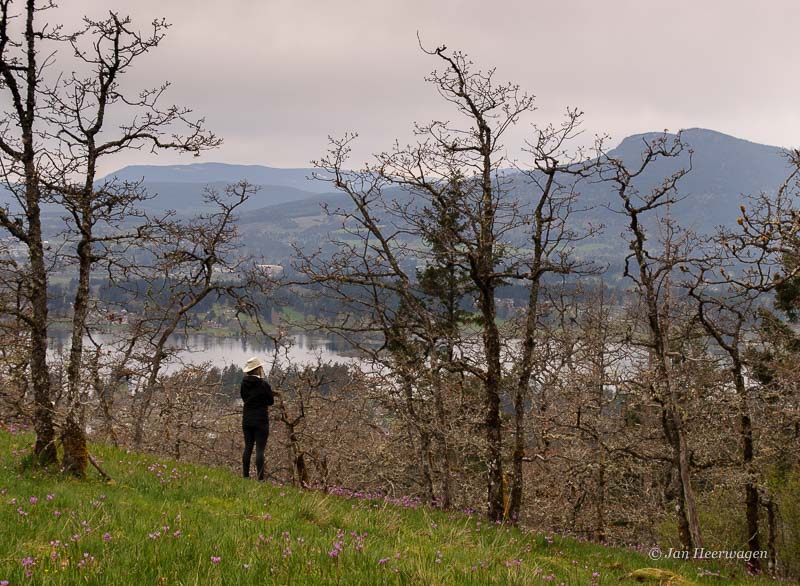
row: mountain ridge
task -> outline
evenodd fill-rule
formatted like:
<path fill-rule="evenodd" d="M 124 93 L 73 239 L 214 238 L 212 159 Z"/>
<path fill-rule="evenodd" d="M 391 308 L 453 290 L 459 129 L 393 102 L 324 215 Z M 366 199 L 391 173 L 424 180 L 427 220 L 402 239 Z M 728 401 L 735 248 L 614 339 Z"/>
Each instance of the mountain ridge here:
<path fill-rule="evenodd" d="M 331 190 L 327 181 L 309 181 L 313 169 L 296 169 L 282 170 L 267 166 L 202 163 L 188 166 L 131 166 L 111 174 L 120 177 L 147 177 L 146 186 L 159 195 L 147 205 L 195 212 L 203 185 L 193 180 L 200 178 L 214 179 L 217 189 L 227 180 L 273 181 L 278 183 L 263 186 L 261 194 L 254 196 L 242 211 L 239 222 L 252 245 L 266 247 L 273 251 L 288 250 L 292 243 L 325 244 L 330 232 L 341 228 L 339 220 L 325 216 L 322 207 L 349 209 L 352 204 L 345 195 Z M 682 226 L 707 234 L 722 226 L 734 226 L 744 195 L 775 191 L 787 176 L 789 169 L 785 148 L 761 144 L 704 128 L 689 128 L 680 133 L 688 148 L 678 157 L 654 161 L 639 179 L 638 188 L 643 192 L 661 183 L 664 178 L 690 163 L 690 149 L 692 170 L 678 184 L 679 201 L 671 208 L 672 217 Z M 585 204 L 591 211 L 576 215 L 576 222 L 589 221 L 606 225 L 605 234 L 597 238 L 594 250 L 599 246 L 608 258 L 616 258 L 622 242 L 618 237 L 625 229 L 624 217 L 613 210 L 619 211 L 619 199 L 608 184 L 585 182 L 579 188 Z M 644 132 L 625 137 L 609 154 L 632 164 L 641 158 L 642 140 L 661 136 L 661 132 Z M 515 188 L 523 203 L 527 197 L 524 179 L 520 178 Z M 166 180 L 191 177 L 192 182 L 177 183 Z M 304 189 L 313 183 L 316 191 Z M 398 192 L 396 197 L 408 197 Z"/>
<path fill-rule="evenodd" d="M 107 174 L 104 179 L 110 178 L 115 176 L 122 180 L 135 181 L 142 180 L 163 183 L 198 183 L 202 184 L 246 179 L 252 183 L 260 185 L 279 185 L 292 186 L 307 191 L 322 193 L 331 191 L 326 181 L 315 179 L 311 176 L 321 172 L 311 167 L 277 167 L 261 164 L 241 164 L 210 161 L 198 163 L 159 165 L 129 165 Z M 691 146 L 693 139 L 704 138 L 707 145 L 711 141 L 719 145 L 738 145 L 743 148 L 753 148 L 767 155 L 786 153 L 790 150 L 779 146 L 765 144 L 710 129 L 699 127 L 692 127 L 680 131 L 685 141 Z M 626 136 L 609 152 L 614 153 L 626 153 L 633 149 L 641 149 L 641 139 L 662 136 L 663 132 L 647 131 Z M 676 133 L 665 132 L 668 136 L 675 137 Z"/>
<path fill-rule="evenodd" d="M 164 183 L 203 184 L 246 180 L 256 185 L 272 185 L 290 187 L 312 193 L 322 193 L 330 190 L 327 182 L 314 179 L 312 175 L 316 170 L 309 168 L 281 168 L 264 165 L 210 162 L 175 165 L 130 165 L 107 174 L 103 179 L 117 178 L 124 181 L 139 181 Z"/>

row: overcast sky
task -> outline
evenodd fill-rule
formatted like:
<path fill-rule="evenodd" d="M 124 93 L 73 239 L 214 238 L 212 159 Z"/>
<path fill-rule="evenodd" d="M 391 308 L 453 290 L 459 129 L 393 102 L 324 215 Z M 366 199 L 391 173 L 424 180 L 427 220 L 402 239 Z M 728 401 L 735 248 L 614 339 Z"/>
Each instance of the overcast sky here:
<path fill-rule="evenodd" d="M 412 121 L 450 117 L 450 111 L 423 78 L 437 63 L 418 49 L 416 33 L 430 46 L 441 43 L 467 52 L 482 68 L 497 67 L 497 79 L 513 81 L 536 96 L 539 109 L 529 122 L 555 121 L 568 105 L 585 110 L 587 131 L 609 133 L 616 142 L 633 133 L 655 130 L 706 127 L 754 141 L 783 146 L 800 145 L 800 68 L 796 40 L 800 6 L 795 0 L 674 0 L 668 3 L 642 0 L 517 0 L 395 0 L 316 0 L 64 0 L 58 10 L 67 22 L 84 13 L 98 19 L 111 8 L 130 15 L 143 26 L 154 17 L 165 17 L 173 26 L 163 43 L 126 81 L 130 88 L 171 80 L 170 101 L 192 107 L 226 143 L 200 160 L 302 167 L 324 152 L 327 135 L 353 131 L 361 133 L 354 159 L 363 160 L 370 152 L 389 147 L 393 139 L 409 140 Z M 130 163 L 169 163 L 195 160 L 167 155 L 155 159 L 134 152 L 106 163 L 105 171 Z M 508 144 L 512 157 L 516 145 Z"/>

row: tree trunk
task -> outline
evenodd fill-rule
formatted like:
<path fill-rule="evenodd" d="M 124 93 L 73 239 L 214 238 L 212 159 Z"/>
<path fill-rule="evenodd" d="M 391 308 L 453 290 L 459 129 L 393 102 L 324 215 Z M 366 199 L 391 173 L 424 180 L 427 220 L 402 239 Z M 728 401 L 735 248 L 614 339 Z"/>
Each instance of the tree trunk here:
<path fill-rule="evenodd" d="M 89 307 L 91 260 L 91 227 L 84 224 L 81 239 L 76 247 L 79 260 L 79 276 L 73 306 L 73 317 L 70 353 L 67 369 L 68 384 L 67 401 L 68 410 L 67 422 L 62 430 L 61 437 L 64 451 L 62 464 L 65 472 L 82 477 L 88 465 L 88 453 L 86 448 L 84 395 L 81 378 L 83 350 L 83 336 L 87 320 Z"/>
<path fill-rule="evenodd" d="M 768 557 L 768 567 L 771 573 L 775 573 L 777 569 L 777 552 L 776 548 L 777 532 L 776 509 L 775 503 L 771 500 L 766 502 L 768 529 L 768 539 L 767 543 Z"/>
<path fill-rule="evenodd" d="M 305 458 L 305 453 L 302 449 L 299 436 L 297 432 L 297 425 L 302 419 L 295 419 L 292 423 L 288 419 L 288 414 L 281 399 L 279 406 L 281 413 L 281 419 L 287 427 L 287 433 L 292 455 L 293 477 L 297 485 L 302 488 L 308 487 L 310 483 L 310 479 L 308 469 Z"/>
<path fill-rule="evenodd" d="M 298 483 L 301 488 L 307 488 L 310 484 L 310 478 L 305 458 L 305 453 L 300 448 L 299 441 L 293 428 L 290 432 L 290 440 L 293 446 L 294 460 L 294 467 L 296 476 Z"/>
<path fill-rule="evenodd" d="M 660 323 L 658 306 L 655 300 L 655 290 L 648 292 L 649 320 L 654 337 L 658 376 L 661 380 L 655 385 L 662 388 L 667 421 L 671 432 L 668 436 L 672 450 L 673 462 L 679 479 L 679 531 L 683 548 L 689 550 L 703 546 L 696 503 L 691 482 L 689 451 L 681 409 L 681 404 L 668 354 L 666 335 Z"/>
<path fill-rule="evenodd" d="M 534 213 L 534 229 L 531 239 L 533 250 L 530 269 L 531 276 L 521 357 L 518 366 L 518 375 L 514 400 L 514 449 L 512 455 L 512 483 L 509 507 L 509 516 L 513 522 L 517 522 L 521 512 L 524 482 L 523 465 L 526 448 L 525 421 L 525 410 L 533 367 L 533 353 L 535 348 L 536 334 L 539 316 L 539 303 L 540 285 L 545 262 L 545 244 L 550 236 L 545 235 L 546 221 L 543 212 L 544 206 L 550 200 L 556 172 L 548 172 L 547 181 L 538 200 Z"/>
<path fill-rule="evenodd" d="M 526 440 L 524 425 L 525 405 L 525 397 L 518 385 L 515 395 L 514 404 L 514 448 L 512 454 L 512 472 L 510 498 L 508 516 L 515 524 L 519 519 L 521 510 L 523 491 L 523 463 L 525 454 Z"/>
<path fill-rule="evenodd" d="M 745 489 L 746 524 L 748 548 L 750 552 L 757 552 L 761 551 L 759 527 L 759 495 L 754 476 L 755 472 L 753 468 L 754 452 L 753 433 L 747 398 L 747 391 L 742 370 L 741 363 L 735 355 L 734 360 L 734 379 L 740 402 L 740 424 L 739 429 L 742 454 L 742 464 L 746 478 Z M 759 573 L 762 569 L 760 559 L 757 555 L 748 562 L 752 570 Z"/>
<path fill-rule="evenodd" d="M 62 465 L 65 471 L 76 477 L 81 478 L 85 476 L 86 469 L 88 465 L 88 455 L 86 439 L 83 428 L 75 418 L 74 413 L 69 413 L 65 421 L 61 436 L 64 451 L 62 461 Z"/>
<path fill-rule="evenodd" d="M 689 456 L 689 451 L 682 423 L 677 430 L 677 454 L 680 476 L 681 498 L 684 513 L 688 527 L 690 537 L 690 541 L 687 545 L 686 549 L 692 549 L 698 547 L 703 547 L 696 502 L 691 482 Z M 676 413 L 675 416 L 680 417 Z"/>
<path fill-rule="evenodd" d="M 17 107 L 22 135 L 23 150 L 22 159 L 24 165 L 28 247 L 30 264 L 30 289 L 33 323 L 31 329 L 31 366 L 34 395 L 34 426 L 37 435 L 34 452 L 40 463 L 45 465 L 57 462 L 49 372 L 47 362 L 47 340 L 48 317 L 47 294 L 47 273 L 45 263 L 40 211 L 41 196 L 34 141 L 34 123 L 36 116 L 36 94 L 39 73 L 36 58 L 34 20 L 37 9 L 34 0 L 26 0 L 25 41 L 26 45 L 25 100 L 24 108 Z"/>
<path fill-rule="evenodd" d="M 137 451 L 141 451 L 144 439 L 144 432 L 145 422 L 148 416 L 148 410 L 155 391 L 154 387 L 147 385 L 141 392 L 134 396 L 134 404 L 132 405 L 133 417 L 133 448 Z"/>
<path fill-rule="evenodd" d="M 134 404 L 132 407 L 134 422 L 133 445 L 135 450 L 140 451 L 143 443 L 145 422 L 148 416 L 148 411 L 158 383 L 158 377 L 162 363 L 164 359 L 164 348 L 168 338 L 174 331 L 177 326 L 178 318 L 173 320 L 159 338 L 151 366 L 150 373 L 142 391 L 134 397 Z"/>
<path fill-rule="evenodd" d="M 702 546 L 698 513 L 691 482 L 689 450 L 681 408 L 681 395 L 676 385 L 670 357 L 670 319 L 669 315 L 670 275 L 676 264 L 670 231 L 663 242 L 666 256 L 660 258 L 648 251 L 646 230 L 640 221 L 641 214 L 653 211 L 660 206 L 671 204 L 670 193 L 676 183 L 688 170 L 678 171 L 648 195 L 638 195 L 638 204 L 632 200 L 632 179 L 641 173 L 653 161 L 660 157 L 674 157 L 682 151 L 682 144 L 678 141 L 676 147 L 670 148 L 662 143 L 648 143 L 645 157 L 638 171 L 633 174 L 619 161 L 612 158 L 617 188 L 627 215 L 631 254 L 625 260 L 625 276 L 633 279 L 645 304 L 647 324 L 650 335 L 651 360 L 655 369 L 652 390 L 662 409 L 662 425 L 672 452 L 673 471 L 679 482 L 678 526 L 682 547 L 687 550 Z M 629 271 L 635 259 L 634 273 Z"/>
<path fill-rule="evenodd" d="M 30 367 L 34 398 L 34 427 L 36 434 L 34 452 L 41 465 L 57 463 L 57 457 L 53 419 L 53 406 L 51 402 L 51 390 L 47 356 L 48 338 L 47 273 L 44 258 L 39 202 L 38 184 L 30 183 L 26 186 L 30 266 L 31 273 L 29 287 L 32 311 Z M 30 173 L 35 178 L 37 172 L 33 168 Z"/>
<path fill-rule="evenodd" d="M 535 335 L 538 316 L 538 303 L 540 283 L 539 274 L 536 273 L 530 286 L 524 337 L 522 343 L 522 353 L 518 367 L 519 373 L 515 390 L 514 403 L 514 447 L 512 455 L 512 482 L 509 506 L 509 516 L 513 522 L 518 521 L 521 511 L 524 481 L 523 472 L 523 465 L 526 449 L 525 418 L 525 409 L 533 366 L 533 353 L 535 346 Z M 535 257 L 537 265 L 541 264 L 541 247 L 535 239 L 534 245 L 536 250 Z"/>
<path fill-rule="evenodd" d="M 601 446 L 597 451 L 598 459 L 597 463 L 596 478 L 595 525 L 595 539 L 602 544 L 606 541 L 605 500 L 605 492 L 606 488 L 605 471 L 606 465 Z"/>
<path fill-rule="evenodd" d="M 433 478 L 431 451 L 431 438 L 429 433 L 421 429 L 418 429 L 420 442 L 419 455 L 422 477 L 422 482 L 425 492 L 427 502 L 432 503 L 435 498 L 435 492 Z"/>
<path fill-rule="evenodd" d="M 681 403 L 670 361 L 666 327 L 662 325 L 655 283 L 644 259 L 643 247 L 637 250 L 641 278 L 644 285 L 648 314 L 648 324 L 652 335 L 656 372 L 659 380 L 655 381 L 655 388 L 659 389 L 665 416 L 662 421 L 666 423 L 665 431 L 672 450 L 672 459 L 679 482 L 679 492 L 678 521 L 682 547 L 687 550 L 702 546 L 702 541 L 696 503 L 691 482 L 689 451 L 681 409 Z M 639 246 L 643 246 L 644 238 L 641 232 L 635 227 L 634 232 L 640 236 Z M 638 222 L 634 222 L 634 226 L 638 226 Z"/>
<path fill-rule="evenodd" d="M 679 443 L 674 419 L 667 404 L 661 403 L 661 424 L 668 444 L 672 452 L 669 474 L 665 474 L 664 485 L 666 489 L 664 496 L 665 500 L 672 500 L 675 490 L 678 494 L 676 510 L 677 516 L 678 535 L 681 546 L 685 551 L 692 548 L 692 538 L 687 514 L 682 482 L 680 476 L 680 465 L 678 461 Z"/>
<path fill-rule="evenodd" d="M 483 340 L 487 369 L 484 384 L 484 420 L 487 445 L 487 514 L 491 520 L 495 521 L 504 519 L 505 509 L 504 486 L 502 459 L 502 422 L 500 413 L 501 399 L 501 377 L 499 333 L 495 321 L 494 287 L 485 287 L 481 292 L 480 304 L 484 321 L 483 328 Z"/>
<path fill-rule="evenodd" d="M 441 481 L 441 498 L 436 500 L 437 504 L 444 509 L 449 509 L 452 505 L 451 469 L 452 463 L 452 458 L 447 439 L 447 417 L 443 400 L 443 392 L 441 376 L 438 363 L 432 363 L 432 382 L 434 397 L 436 421 L 435 435 L 438 445 L 442 462 Z"/>
<path fill-rule="evenodd" d="M 114 446 L 119 446 L 119 442 L 114 427 L 114 420 L 113 415 L 115 400 L 115 395 L 117 388 L 121 381 L 121 377 L 119 373 L 119 369 L 115 369 L 110 376 L 108 382 L 103 380 L 100 373 L 100 348 L 98 347 L 92 357 L 90 369 L 90 374 L 95 392 L 97 394 L 103 418 L 103 426 L 106 438 L 109 438 Z"/>
<path fill-rule="evenodd" d="M 425 428 L 425 422 L 421 420 L 414 405 L 413 388 L 413 383 L 409 380 L 405 380 L 403 386 L 405 397 L 406 411 L 419 438 L 419 458 L 424 488 L 426 492 L 426 498 L 428 502 L 432 502 L 434 498 L 434 488 L 431 463 L 431 438 L 429 433 Z"/>
<path fill-rule="evenodd" d="M 596 468 L 596 497 L 595 508 L 596 514 L 595 539 L 603 544 L 606 540 L 606 521 L 605 502 L 606 480 L 606 452 L 600 436 L 595 433 L 593 440 Z M 604 412 L 606 373 L 606 333 L 603 329 L 604 317 L 603 305 L 604 299 L 602 294 L 600 300 L 601 306 L 598 316 L 598 346 L 595 366 L 596 388 L 596 407 L 598 421 L 602 421 L 605 416 Z"/>

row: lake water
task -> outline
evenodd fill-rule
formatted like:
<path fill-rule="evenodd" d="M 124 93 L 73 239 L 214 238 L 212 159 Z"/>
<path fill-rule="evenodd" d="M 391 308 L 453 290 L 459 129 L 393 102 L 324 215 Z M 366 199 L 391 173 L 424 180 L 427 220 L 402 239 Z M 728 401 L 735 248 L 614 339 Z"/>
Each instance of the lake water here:
<path fill-rule="evenodd" d="M 210 363 L 221 368 L 232 364 L 242 366 L 250 357 L 257 356 L 271 365 L 274 357 L 274 346 L 267 340 L 260 340 L 253 338 L 224 338 L 200 335 L 191 335 L 186 338 L 176 336 L 176 343 L 180 344 L 184 343 L 189 350 L 182 353 L 182 360 L 191 363 Z M 292 336 L 292 345 L 287 354 L 292 362 L 300 364 L 316 363 L 320 358 L 323 362 L 352 362 L 354 358 L 344 356 L 335 349 L 334 341 L 329 338 L 304 334 Z"/>
<path fill-rule="evenodd" d="M 209 364 L 222 368 L 231 365 L 242 366 L 250 357 L 257 356 L 271 366 L 274 356 L 274 347 L 268 339 L 261 340 L 253 337 L 242 338 L 238 337 L 222 337 L 203 335 L 176 336 L 171 339 L 171 346 L 187 348 L 179 353 L 180 360 L 185 364 Z M 318 335 L 298 334 L 291 337 L 292 344 L 288 352 L 289 361 L 299 364 L 315 363 L 319 360 L 326 362 L 350 363 L 357 359 L 343 355 L 347 348 L 335 339 Z M 69 339 L 67 334 L 57 333 L 51 336 L 49 351 L 51 357 L 67 352 L 69 347 Z M 111 343 L 112 339 L 108 333 L 94 336 L 100 342 Z M 166 372 L 177 367 L 177 362 L 164 367 Z M 91 348 L 88 338 L 85 343 Z"/>

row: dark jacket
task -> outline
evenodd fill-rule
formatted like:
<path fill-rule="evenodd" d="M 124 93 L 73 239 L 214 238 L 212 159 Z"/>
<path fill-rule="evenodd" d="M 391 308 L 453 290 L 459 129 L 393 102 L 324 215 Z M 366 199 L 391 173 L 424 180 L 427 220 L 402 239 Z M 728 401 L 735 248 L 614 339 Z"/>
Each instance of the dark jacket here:
<path fill-rule="evenodd" d="M 256 426 L 268 426 L 269 421 L 267 407 L 274 404 L 274 396 L 269 383 L 265 380 L 253 375 L 245 374 L 241 384 L 240 394 L 244 403 L 243 412 L 243 425 Z"/>

